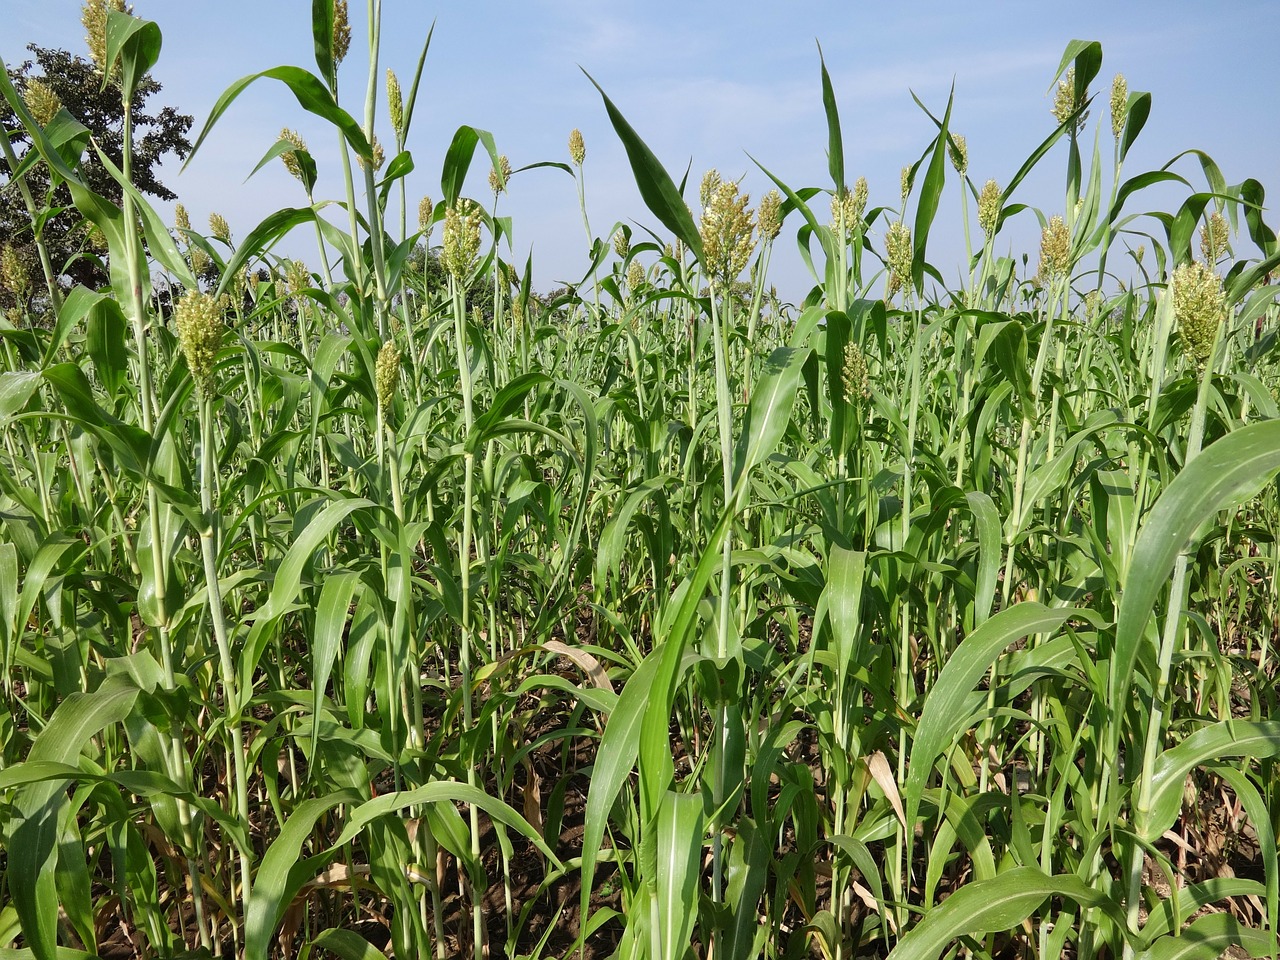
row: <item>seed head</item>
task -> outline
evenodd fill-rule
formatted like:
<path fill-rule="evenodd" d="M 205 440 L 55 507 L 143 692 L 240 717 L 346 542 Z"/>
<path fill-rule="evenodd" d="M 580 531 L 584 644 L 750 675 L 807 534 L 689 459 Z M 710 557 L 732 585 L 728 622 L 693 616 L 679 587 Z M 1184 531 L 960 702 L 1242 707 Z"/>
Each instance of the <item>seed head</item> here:
<path fill-rule="evenodd" d="M 632 260 L 628 267 L 627 274 L 627 284 L 630 291 L 635 292 L 645 282 L 646 276 L 645 269 L 639 260 Z"/>
<path fill-rule="evenodd" d="M 399 144 L 403 137 L 403 100 L 399 82 L 394 72 L 389 67 L 386 72 L 386 88 L 390 118 Z"/>
<path fill-rule="evenodd" d="M 1174 317 L 1184 349 L 1202 367 L 1209 357 L 1218 328 L 1226 317 L 1225 295 L 1220 278 L 1208 265 L 1193 261 L 1184 264 L 1176 269 L 1170 281 Z"/>
<path fill-rule="evenodd" d="M 375 173 L 380 170 L 385 160 L 385 152 L 375 133 L 371 141 L 372 155 L 372 169 Z M 364 157 L 357 156 L 357 161 L 362 170 L 368 168 L 368 164 Z"/>
<path fill-rule="evenodd" d="M 619 258 L 625 259 L 629 253 L 630 247 L 629 239 L 624 231 L 620 230 L 613 235 L 613 245 L 615 252 Z"/>
<path fill-rule="evenodd" d="M 446 211 L 443 228 L 442 249 L 442 259 L 447 272 L 462 284 L 469 279 L 475 266 L 480 244 L 481 216 L 479 206 L 472 200 L 460 199 Z"/>
<path fill-rule="evenodd" d="M 511 175 L 511 169 L 509 161 L 506 155 L 499 155 L 497 166 L 491 167 L 488 178 L 490 188 L 495 197 L 500 194 L 506 192 L 508 179 Z"/>
<path fill-rule="evenodd" d="M 1214 211 L 1206 220 L 1201 229 L 1201 251 L 1205 261 L 1210 265 L 1215 264 L 1224 256 L 1228 249 L 1229 231 L 1228 222 L 1220 211 Z"/>
<path fill-rule="evenodd" d="M 298 260 L 290 260 L 286 267 L 286 282 L 290 292 L 295 297 L 299 296 L 301 291 L 312 286 L 311 277 L 304 262 Z"/>
<path fill-rule="evenodd" d="M 902 206 L 905 209 L 907 199 L 910 194 L 912 188 L 914 175 L 910 166 L 903 166 L 900 173 L 900 193 Z"/>
<path fill-rule="evenodd" d="M 423 234 L 424 242 L 428 241 L 433 225 L 434 205 L 430 197 L 424 196 L 420 202 L 418 210 L 418 221 L 420 230 Z"/>
<path fill-rule="evenodd" d="M 351 35 L 347 0 L 334 0 L 333 9 L 333 38 L 332 53 L 335 67 L 341 64 L 345 59 L 349 51 L 351 39 Z"/>
<path fill-rule="evenodd" d="M 580 168 L 584 163 L 586 154 L 584 141 L 580 129 L 574 128 L 569 136 L 568 145 L 569 152 L 572 162 Z"/>
<path fill-rule="evenodd" d="M 978 218 L 980 226 L 987 238 L 993 237 L 998 227 L 1001 208 L 1001 190 L 996 180 L 990 178 L 984 185 L 978 200 Z"/>
<path fill-rule="evenodd" d="M 776 239 L 780 233 L 782 222 L 781 214 L 782 196 L 776 189 L 772 189 L 764 195 L 759 205 L 757 213 L 757 226 L 760 236 L 764 242 L 769 243 Z"/>
<path fill-rule="evenodd" d="M 210 268 L 212 261 L 210 257 L 203 248 L 193 245 L 188 245 L 188 253 L 192 270 L 196 277 L 200 277 Z"/>
<path fill-rule="evenodd" d="M 85 39 L 92 59 L 99 73 L 104 74 L 108 72 L 107 56 L 106 29 L 109 9 L 132 15 L 132 7 L 126 7 L 124 0 L 86 0 L 82 8 L 82 24 L 86 31 Z"/>
<path fill-rule="evenodd" d="M 954 169 L 963 176 L 967 172 L 968 162 L 967 143 L 965 137 L 961 134 L 951 133 L 948 139 L 948 153 Z"/>
<path fill-rule="evenodd" d="M 230 242 L 231 235 L 228 223 L 221 215 L 216 212 L 212 212 L 209 216 L 209 225 L 211 234 L 213 237 L 226 243 Z"/>
<path fill-rule="evenodd" d="M 1145 244 L 1139 244 L 1135 251 L 1135 258 L 1137 263 L 1141 266 L 1145 253 Z"/>
<path fill-rule="evenodd" d="M 8 290 L 19 300 L 24 300 L 30 288 L 30 276 L 16 249 L 11 244 L 5 243 L 0 254 L 0 286 Z"/>
<path fill-rule="evenodd" d="M 865 356 L 857 343 L 851 340 L 845 344 L 841 374 L 845 400 L 857 402 L 870 397 L 868 370 Z"/>
<path fill-rule="evenodd" d="M 375 366 L 375 385 L 379 409 L 385 411 L 390 405 L 395 395 L 400 369 L 400 355 L 393 341 L 389 340 L 380 347 Z"/>
<path fill-rule="evenodd" d="M 296 151 L 306 152 L 307 148 L 306 143 L 298 133 L 288 128 L 281 129 L 280 139 L 284 140 L 293 145 L 295 149 L 281 154 L 281 159 L 289 173 L 295 178 L 302 182 L 303 178 L 301 166 Z"/>
<path fill-rule="evenodd" d="M 718 173 L 712 169 L 703 179 L 703 192 L 708 194 L 707 187 L 712 183 L 701 219 L 701 237 L 703 245 L 704 267 L 710 280 L 726 286 L 741 273 L 755 247 L 753 215 L 747 208 L 748 195 L 739 193 L 738 183 L 731 181 L 721 181 Z"/>
<path fill-rule="evenodd" d="M 1056 215 L 1050 219 L 1049 224 L 1043 229 L 1040 248 L 1039 277 L 1044 284 L 1066 275 L 1070 265 L 1070 235 L 1063 218 Z"/>
<path fill-rule="evenodd" d="M 717 170 L 713 168 L 704 173 L 700 186 L 699 196 L 701 205 L 704 209 L 710 205 L 714 196 L 715 192 L 722 182 L 720 175 Z"/>
<path fill-rule="evenodd" d="M 911 230 L 900 220 L 890 225 L 885 235 L 886 255 L 889 274 L 887 284 L 886 298 L 891 300 L 901 288 L 907 284 L 912 275 L 913 257 Z"/>
<path fill-rule="evenodd" d="M 862 225 L 862 215 L 865 208 L 865 179 L 860 177 L 853 191 L 843 188 L 833 194 L 831 205 L 833 228 L 847 237 L 855 232 Z M 859 199 L 859 185 L 864 189 Z"/>
<path fill-rule="evenodd" d="M 188 213 L 184 205 L 180 201 L 175 206 L 175 227 L 181 231 L 189 231 L 191 227 Z"/>
<path fill-rule="evenodd" d="M 1059 81 L 1052 112 L 1059 125 L 1067 121 L 1076 111 L 1081 104 L 1076 100 L 1074 67 L 1070 67 L 1064 77 Z M 1082 125 L 1087 118 L 1089 112 L 1085 110 L 1076 121 L 1076 126 Z"/>
<path fill-rule="evenodd" d="M 24 103 L 38 124 L 42 126 L 47 126 L 62 107 L 61 103 L 57 95 L 49 85 L 39 78 L 29 78 L 26 82 L 22 95 Z"/>
<path fill-rule="evenodd" d="M 1117 73 L 1113 80 L 1110 101 L 1111 122 L 1114 138 L 1118 141 L 1122 134 L 1125 126 L 1128 97 L 1127 82 L 1123 74 Z"/>
<path fill-rule="evenodd" d="M 210 294 L 195 290 L 187 293 L 178 301 L 175 310 L 175 319 L 181 349 L 185 357 L 199 397 L 203 398 L 209 396 L 213 383 L 213 370 L 217 352 L 221 344 L 225 328 L 220 299 Z"/>

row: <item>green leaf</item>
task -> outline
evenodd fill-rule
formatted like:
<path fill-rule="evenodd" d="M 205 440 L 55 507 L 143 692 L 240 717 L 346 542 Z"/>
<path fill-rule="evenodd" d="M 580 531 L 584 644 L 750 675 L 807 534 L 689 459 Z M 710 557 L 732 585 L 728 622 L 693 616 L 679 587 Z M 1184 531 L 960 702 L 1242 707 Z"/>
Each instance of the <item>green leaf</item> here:
<path fill-rule="evenodd" d="M 744 499 L 747 492 L 744 480 L 756 466 L 770 456 L 787 429 L 796 397 L 803 365 L 811 350 L 809 337 L 827 311 L 821 307 L 810 307 L 804 311 L 795 323 L 791 336 L 791 346 L 776 348 L 766 361 L 764 369 L 753 390 L 751 400 L 734 455 L 733 490 L 740 501 Z"/>
<path fill-rule="evenodd" d="M 747 960 L 760 954 L 755 949 L 757 936 L 760 931 L 759 903 L 768 882 L 771 851 L 769 840 L 749 817 L 741 817 L 737 823 L 737 831 L 729 852 L 726 882 L 726 904 L 731 912 L 731 921 L 725 929 L 725 953 L 729 960 Z"/>
<path fill-rule="evenodd" d="M 818 44 L 821 74 L 823 104 L 828 128 L 828 157 L 829 171 L 837 194 L 846 187 L 842 135 L 837 105 L 833 88 L 820 45 Z"/>
<path fill-rule="evenodd" d="M 928 234 L 937 211 L 945 184 L 950 117 L 954 101 L 954 88 L 953 84 L 944 116 L 940 122 L 938 134 L 925 178 L 920 187 L 913 230 L 913 258 L 912 269 L 913 285 L 918 296 L 922 296 Z"/>
<path fill-rule="evenodd" d="M 434 31 L 435 22 L 434 19 L 428 31 L 408 92 L 404 100 L 402 140 L 407 142 L 414 111 L 419 84 Z"/>
<path fill-rule="evenodd" d="M 591 778 L 585 810 L 581 865 L 580 916 L 589 916 L 590 899 L 594 888 L 595 869 L 613 804 L 635 765 L 638 753 L 641 729 L 649 694 L 661 657 L 661 650 L 654 650 L 644 659 L 623 688 L 616 708 L 607 720 L 597 753 Z"/>
<path fill-rule="evenodd" d="M 104 83 L 114 71 L 118 60 L 121 79 L 122 100 L 130 101 L 134 99 L 138 84 L 158 61 L 162 44 L 162 36 L 158 24 L 108 7 L 106 29 L 106 58 L 109 66 L 104 75 Z"/>
<path fill-rule="evenodd" d="M 1135 830 L 1141 839 L 1152 843 L 1173 826 L 1181 810 L 1185 780 L 1192 770 L 1206 763 L 1228 757 L 1273 758 L 1280 755 L 1280 720 L 1262 721 L 1228 720 L 1202 726 L 1176 746 L 1161 753 L 1156 759 L 1151 777 L 1151 807 L 1146 812 L 1139 807 L 1135 812 Z"/>
<path fill-rule="evenodd" d="M 337 805 L 358 803 L 361 798 L 355 790 L 343 790 L 303 801 L 297 806 L 265 853 L 253 882 L 252 891 L 245 914 L 245 955 L 251 957 L 268 957 L 271 953 L 271 939 L 290 902 L 306 881 L 314 876 L 316 865 L 323 857 L 301 858 L 302 845 L 311 837 L 319 818 Z"/>
<path fill-rule="evenodd" d="M 254 623 L 239 659 L 242 689 L 252 689 L 254 672 L 269 638 L 269 629 L 292 605 L 301 589 L 303 571 L 322 543 L 339 523 L 356 510 L 377 507 L 373 502 L 362 498 L 338 497 L 313 514 L 289 549 L 274 576 L 267 602 L 256 614 Z"/>
<path fill-rule="evenodd" d="M 626 151 L 638 189 L 647 207 L 659 220 L 701 260 L 703 256 L 701 237 L 692 217 L 678 189 L 657 158 L 623 116 L 597 82 L 584 70 L 585 75 L 601 94 L 608 115 Z"/>
<path fill-rule="evenodd" d="M 362 129 L 355 119 L 338 105 L 328 87 L 316 76 L 298 67 L 280 66 L 243 77 L 229 86 L 218 99 L 181 169 L 185 170 L 216 123 L 235 100 L 249 85 L 261 78 L 278 80 L 287 86 L 303 109 L 330 122 L 341 134 L 358 156 L 372 162 L 371 146 Z"/>
<path fill-rule="evenodd" d="M 1121 142 L 1120 156 L 1121 162 L 1125 159 L 1130 148 L 1141 132 L 1149 118 L 1152 101 L 1151 94 L 1144 92 L 1134 92 L 1129 95 L 1126 107 L 1126 120 Z"/>
<path fill-rule="evenodd" d="M 354 931 L 340 928 L 331 928 L 324 931 L 311 941 L 310 947 L 326 950 L 344 960 L 385 960 L 386 955 Z"/>
<path fill-rule="evenodd" d="M 1128 578 L 1121 596 L 1108 689 L 1109 702 L 1115 705 L 1130 702 L 1130 684 L 1148 622 L 1167 583 L 1178 554 L 1195 546 L 1191 539 L 1206 521 L 1280 467 L 1280 421 L 1271 420 L 1246 425 L 1215 441 L 1190 462 L 1164 489 L 1141 528 L 1130 556 Z M 1110 731 L 1110 753 L 1114 757 L 1120 732 L 1116 724 Z"/>
<path fill-rule="evenodd" d="M 1006 647 L 1025 636 L 1056 631 L 1069 619 L 1086 615 L 1084 611 L 1073 609 L 1051 609 L 1038 603 L 1024 602 L 1003 610 L 990 618 L 961 642 L 943 667 L 928 694 L 920 714 L 910 752 L 910 764 L 904 791 L 905 816 L 907 823 L 914 823 L 928 779 L 938 758 L 944 753 L 961 730 L 970 713 L 964 706 L 967 698 L 995 660 Z"/>
<path fill-rule="evenodd" d="M 0 418 L 6 419 L 15 415 L 25 407 L 44 377 L 40 371 L 18 371 L 5 371 L 0 374 Z"/>
<path fill-rule="evenodd" d="M 60 812 L 69 802 L 65 780 L 33 782 L 19 788 L 13 802 L 19 818 L 9 837 L 7 875 L 10 894 L 21 921 L 23 935 L 36 960 L 53 960 L 57 956 L 58 898 L 55 883 L 58 858 L 57 836 Z M 61 703 L 32 746 L 26 762 L 72 765 L 90 739 L 104 729 L 126 719 L 140 691 L 126 677 L 112 676 L 92 693 L 74 693 Z"/>
<path fill-rule="evenodd" d="M 218 295 L 224 294 L 238 282 L 244 267 L 250 260 L 264 256 L 276 242 L 297 226 L 318 220 L 319 203 L 316 207 L 283 208 L 269 215 L 253 228 L 247 237 L 237 247 L 223 269 L 217 290 Z"/>
<path fill-rule="evenodd" d="M 687 954 L 698 914 L 698 892 L 704 823 L 703 801 L 700 795 L 668 791 L 658 811 L 656 827 L 657 859 L 656 879 L 657 901 L 657 924 L 662 951 L 660 956 L 674 960 Z"/>
<path fill-rule="evenodd" d="M 1049 876 L 1036 867 L 1023 866 L 1013 868 L 995 877 L 966 884 L 937 906 L 929 910 L 918 924 L 904 935 L 888 956 L 890 960 L 936 960 L 951 941 L 963 936 L 976 936 L 1008 930 L 1021 923 L 1049 897 L 1066 897 L 1084 907 L 1101 908 L 1123 929 L 1124 917 L 1118 906 L 1108 898 L 1087 886 L 1075 875 Z"/>
<path fill-rule="evenodd" d="M 1210 913 L 1197 919 L 1178 935 L 1162 937 L 1146 950 L 1136 954 L 1137 960 L 1214 960 L 1225 955 L 1232 946 L 1244 948 L 1252 958 L 1273 956 L 1272 938 L 1264 931 L 1246 926 L 1229 913 Z"/>
<path fill-rule="evenodd" d="M 336 87 L 336 67 L 333 57 L 333 0 L 312 0 L 312 29 L 316 62 L 321 77 L 325 79 L 331 88 Z"/>
<path fill-rule="evenodd" d="M 310 756 L 316 756 L 323 702 L 332 669 L 342 645 L 352 597 L 360 582 L 359 576 L 355 571 L 346 570 L 327 577 L 322 588 L 315 617 L 315 627 L 310 648 L 312 688 L 312 743 Z M 310 773 L 316 771 L 313 763 Z"/>

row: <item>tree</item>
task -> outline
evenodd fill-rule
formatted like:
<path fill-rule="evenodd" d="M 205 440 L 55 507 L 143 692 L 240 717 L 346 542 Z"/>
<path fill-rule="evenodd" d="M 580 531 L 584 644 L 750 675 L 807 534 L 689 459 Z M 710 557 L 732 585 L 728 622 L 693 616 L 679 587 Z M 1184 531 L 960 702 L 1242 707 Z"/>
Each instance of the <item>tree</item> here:
<path fill-rule="evenodd" d="M 118 85 L 104 84 L 93 62 L 60 49 L 45 48 L 32 44 L 27 48 L 35 58 L 7 71 L 19 92 L 25 92 L 32 80 L 39 79 L 56 95 L 63 107 L 90 131 L 97 145 L 118 168 L 123 160 L 123 107 Z M 81 283 L 93 289 L 105 285 L 108 278 L 100 256 L 64 185 L 51 192 L 47 167 L 37 163 L 24 177 L 36 203 L 57 211 L 45 221 L 42 234 L 53 267 L 63 284 Z M 157 165 L 170 153 L 182 160 L 192 147 L 186 136 L 194 119 L 167 106 L 152 114 L 145 109 L 148 101 L 163 88 L 150 75 L 139 82 L 133 102 L 132 182 L 142 193 L 167 201 L 177 198 L 157 177 Z M 0 245 L 10 245 L 21 262 L 32 270 L 33 290 L 43 290 L 31 220 L 21 194 L 7 183 L 12 173 L 0 160 L 4 180 L 0 184 Z M 123 191 L 91 149 L 85 152 L 80 172 L 93 191 L 119 205 Z M 30 140 L 7 102 L 0 98 L 0 124 L 8 133 L 19 157 Z M 13 306 L 12 294 L 2 290 L 3 306 Z"/>

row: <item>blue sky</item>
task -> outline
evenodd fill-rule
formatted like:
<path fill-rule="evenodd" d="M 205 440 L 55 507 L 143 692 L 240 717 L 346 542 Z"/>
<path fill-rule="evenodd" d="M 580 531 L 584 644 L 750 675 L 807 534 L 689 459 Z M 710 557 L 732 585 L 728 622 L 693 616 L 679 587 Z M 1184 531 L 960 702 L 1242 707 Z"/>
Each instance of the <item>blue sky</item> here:
<path fill-rule="evenodd" d="M 1132 89 L 1153 93 L 1152 117 L 1125 164 L 1126 177 L 1159 167 L 1187 148 L 1204 150 L 1218 162 L 1229 184 L 1251 176 L 1280 197 L 1280 70 L 1280 4 L 1269 2 L 902 3 L 874 7 L 861 3 L 587 2 L 583 0 L 429 4 L 415 0 L 385 0 L 380 70 L 392 66 L 407 85 L 432 20 L 437 22 L 409 142 L 417 168 L 409 182 L 412 224 L 420 195 L 439 197 L 442 154 L 461 123 L 491 131 L 515 168 L 542 160 L 567 160 L 567 135 L 578 126 L 587 144 L 586 190 L 593 233 L 604 237 L 619 219 L 663 231 L 644 207 L 598 95 L 578 66 L 594 76 L 677 179 L 691 162 L 690 199 L 704 170 L 714 166 L 757 198 L 769 186 L 748 153 L 792 186 L 830 187 L 816 41 L 821 42 L 840 106 L 849 179 L 865 174 L 871 185 L 871 205 L 897 205 L 899 168 L 918 159 L 935 130 L 910 93 L 940 114 L 954 81 L 953 128 L 967 137 L 972 179 L 1006 182 L 1053 127 L 1051 79 L 1070 39 L 1099 40 L 1105 54 L 1085 147 L 1100 123 L 1105 170 L 1112 152 L 1106 98 L 1113 73 L 1124 72 Z M 301 190 L 277 161 L 244 182 L 284 125 L 302 133 L 321 168 L 317 199 L 342 196 L 334 132 L 300 109 L 280 84 L 260 80 L 232 106 L 183 174 L 172 163 L 161 178 L 182 197 L 198 229 L 213 209 L 224 215 L 239 238 L 274 209 L 305 203 Z M 134 12 L 160 23 L 166 42 L 155 75 L 165 88 L 160 98 L 203 122 L 219 93 L 242 75 L 285 63 L 314 69 L 307 0 L 222 0 L 212 3 L 137 0 Z M 533 250 L 536 287 L 543 289 L 582 276 L 588 251 L 571 178 L 544 168 L 515 177 L 499 212 L 514 217 L 516 260 Z M 4 30 L 0 53 L 9 64 L 23 59 L 27 42 L 84 51 L 78 3 L 67 0 L 0 0 Z M 957 184 L 951 180 L 930 241 L 929 258 L 950 280 L 964 255 Z M 1012 198 L 1050 214 L 1062 212 L 1066 148 L 1062 142 Z M 361 117 L 367 76 L 363 3 L 352 0 L 353 45 L 341 75 L 343 105 Z M 810 283 L 792 239 L 800 219 L 792 217 L 779 241 L 770 277 L 785 297 L 801 298 Z M 1028 212 L 1000 235 L 1004 251 L 1036 257 L 1039 226 Z M 1186 189 L 1140 194 L 1128 210 L 1176 208 Z M 313 235 L 301 230 L 280 249 L 316 265 Z M 466 192 L 485 200 L 487 164 L 477 160 Z M 1204 189 L 1198 163 L 1188 156 L 1173 168 Z M 382 121 L 381 138 L 391 141 L 390 122 Z"/>

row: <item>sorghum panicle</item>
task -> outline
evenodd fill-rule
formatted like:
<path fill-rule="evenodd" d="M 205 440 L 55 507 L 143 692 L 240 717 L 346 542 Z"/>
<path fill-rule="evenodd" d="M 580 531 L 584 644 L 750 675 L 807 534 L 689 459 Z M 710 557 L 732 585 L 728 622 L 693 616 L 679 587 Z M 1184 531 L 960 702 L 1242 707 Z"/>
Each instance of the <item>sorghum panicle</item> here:
<path fill-rule="evenodd" d="M 375 133 L 371 141 L 372 155 L 372 170 L 376 172 L 381 169 L 385 160 L 385 152 Z M 364 157 L 357 156 L 357 161 L 362 170 L 368 169 L 368 164 Z"/>
<path fill-rule="evenodd" d="M 332 53 L 335 67 L 341 64 L 345 59 L 349 51 L 351 39 L 351 34 L 347 0 L 334 0 L 333 11 L 333 36 Z"/>
<path fill-rule="evenodd" d="M 1173 300 L 1173 313 L 1180 339 L 1187 353 L 1202 367 L 1209 358 L 1218 328 L 1226 317 L 1225 294 L 1220 278 L 1208 265 L 1192 260 L 1177 268 L 1170 279 L 1170 289 Z"/>
<path fill-rule="evenodd" d="M 1054 215 L 1042 232 L 1038 275 L 1043 283 L 1047 283 L 1066 275 L 1070 265 L 1070 236 L 1063 217 Z"/>
<path fill-rule="evenodd" d="M 86 31 L 86 43 L 93 61 L 99 73 L 107 73 L 106 52 L 106 28 L 109 10 L 132 14 L 132 7 L 126 7 L 124 0 L 88 0 L 83 4 L 81 22 Z"/>
<path fill-rule="evenodd" d="M 175 227 L 181 231 L 190 231 L 191 225 L 188 213 L 184 205 L 179 201 L 175 207 Z"/>
<path fill-rule="evenodd" d="M 856 227 L 862 225 L 867 205 L 869 194 L 868 182 L 864 176 L 859 176 L 855 181 L 852 193 L 852 205 L 851 210 L 847 211 L 848 221 Z"/>
<path fill-rule="evenodd" d="M 213 385 L 213 369 L 225 329 L 221 300 L 211 294 L 196 290 L 187 293 L 177 301 L 174 317 L 181 349 L 185 357 L 198 394 L 202 398 L 209 396 Z"/>
<path fill-rule="evenodd" d="M 629 252 L 630 248 L 629 239 L 624 231 L 620 230 L 613 235 L 613 245 L 615 252 L 619 258 L 625 259 Z"/>
<path fill-rule="evenodd" d="M 11 244 L 5 243 L 0 254 L 0 286 L 7 290 L 20 300 L 25 299 L 30 287 L 29 275 L 16 249 Z"/>
<path fill-rule="evenodd" d="M 910 166 L 903 166 L 900 173 L 900 193 L 902 206 L 904 210 L 909 196 L 912 188 L 914 175 Z"/>
<path fill-rule="evenodd" d="M 398 143 L 402 141 L 404 120 L 403 109 L 403 100 L 400 85 L 394 72 L 389 67 L 386 72 L 386 86 L 389 114 Z"/>
<path fill-rule="evenodd" d="M 994 236 L 999 224 L 999 218 L 1001 210 L 1001 190 L 996 180 L 990 178 L 984 185 L 979 195 L 978 202 L 978 220 L 981 228 L 988 239 Z"/>
<path fill-rule="evenodd" d="M 448 273 L 461 283 L 467 283 L 474 268 L 480 245 L 480 235 L 481 217 L 478 205 L 468 199 L 460 199 L 446 210 L 443 229 L 442 244 L 442 261 Z"/>
<path fill-rule="evenodd" d="M 1052 110 L 1053 115 L 1059 124 L 1066 122 L 1076 111 L 1081 104 L 1076 100 L 1074 67 L 1070 67 L 1064 77 L 1059 81 Z M 1077 119 L 1076 128 L 1083 124 L 1088 116 L 1088 111 L 1084 111 Z"/>
<path fill-rule="evenodd" d="M 215 238 L 229 244 L 231 236 L 229 226 L 226 220 L 218 212 L 212 212 L 209 216 L 209 224 L 211 235 Z"/>
<path fill-rule="evenodd" d="M 1113 80 L 1110 101 L 1111 123 L 1114 137 L 1118 142 L 1125 127 L 1128 98 L 1127 82 L 1123 74 L 1117 73 Z"/>
<path fill-rule="evenodd" d="M 725 285 L 738 276 L 747 264 L 755 245 L 753 214 L 747 209 L 748 195 L 739 193 L 738 183 L 731 181 L 721 181 L 718 173 L 712 169 L 703 179 L 704 194 L 713 183 L 701 219 L 700 232 L 703 245 L 704 267 L 710 280 Z"/>
<path fill-rule="evenodd" d="M 429 196 L 424 196 L 419 203 L 418 214 L 418 221 L 420 230 L 423 235 L 424 242 L 428 242 L 433 225 L 434 204 Z"/>
<path fill-rule="evenodd" d="M 495 197 L 500 194 L 506 192 L 508 179 L 511 175 L 511 168 L 507 155 L 499 155 L 497 166 L 491 167 L 488 177 L 489 186 Z"/>
<path fill-rule="evenodd" d="M 700 184 L 699 196 L 701 205 L 704 209 L 710 205 L 717 189 L 721 183 L 721 177 L 717 170 L 713 168 L 705 172 Z"/>
<path fill-rule="evenodd" d="M 889 274 L 886 291 L 886 299 L 892 299 L 896 294 L 911 279 L 913 260 L 911 230 L 900 220 L 890 225 L 885 235 L 886 255 Z"/>
<path fill-rule="evenodd" d="M 768 243 L 776 239 L 780 232 L 782 223 L 781 216 L 782 196 L 776 189 L 772 189 L 764 195 L 759 205 L 757 213 L 757 228 L 760 236 L 764 242 Z"/>
<path fill-rule="evenodd" d="M 296 151 L 306 152 L 307 148 L 305 142 L 297 132 L 284 127 L 281 131 L 280 138 L 292 144 L 295 149 L 281 154 L 282 162 L 290 174 L 301 182 L 303 178 L 301 166 Z"/>
<path fill-rule="evenodd" d="M 581 167 L 585 160 L 586 151 L 582 134 L 578 128 L 574 128 L 571 132 L 568 142 L 568 147 L 571 160 L 577 166 Z"/>
<path fill-rule="evenodd" d="M 39 78 L 29 78 L 26 82 L 22 94 L 23 102 L 38 124 L 43 127 L 48 125 L 60 110 L 62 105 L 57 95 L 49 85 Z"/>
<path fill-rule="evenodd" d="M 298 297 L 302 290 L 312 287 L 311 277 L 304 262 L 298 260 L 290 260 L 286 268 L 286 282 L 291 295 Z"/>
<path fill-rule="evenodd" d="M 644 267 L 639 260 L 632 260 L 628 267 L 627 274 L 627 284 L 630 291 L 634 292 L 644 283 L 646 276 Z"/>
<path fill-rule="evenodd" d="M 954 169 L 962 176 L 967 172 L 968 162 L 967 143 L 965 137 L 961 134 L 952 133 L 949 137 L 948 144 L 948 153 Z"/>
<path fill-rule="evenodd" d="M 381 347 L 377 357 L 375 368 L 375 386 L 379 408 L 384 411 L 389 407 L 395 395 L 400 369 L 400 354 L 393 341 L 388 340 Z"/>
<path fill-rule="evenodd" d="M 1216 264 L 1228 251 L 1229 227 L 1226 219 L 1220 211 L 1214 211 L 1201 227 L 1200 242 L 1201 251 L 1205 261 L 1210 264 Z"/>
<path fill-rule="evenodd" d="M 856 342 L 850 340 L 845 344 L 841 374 L 845 400 L 856 402 L 867 399 L 870 395 L 868 369 L 864 353 Z"/>

